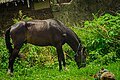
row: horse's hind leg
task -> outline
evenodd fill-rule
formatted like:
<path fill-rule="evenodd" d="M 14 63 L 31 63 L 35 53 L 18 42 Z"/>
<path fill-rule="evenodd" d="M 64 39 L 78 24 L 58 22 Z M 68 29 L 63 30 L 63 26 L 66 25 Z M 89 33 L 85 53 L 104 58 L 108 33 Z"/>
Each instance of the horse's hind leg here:
<path fill-rule="evenodd" d="M 10 76 L 13 72 L 13 65 L 16 58 L 17 57 L 21 47 L 22 47 L 22 44 L 18 45 L 15 45 L 13 51 L 11 55 L 10 53 L 9 61 L 8 70 L 8 74 L 10 74 Z"/>
<path fill-rule="evenodd" d="M 66 65 L 64 55 L 62 48 L 62 45 L 59 45 L 56 47 L 58 55 L 59 66 L 59 70 L 62 70 L 62 66 L 61 61 L 63 61 L 63 65 L 65 68 L 66 70 Z"/>

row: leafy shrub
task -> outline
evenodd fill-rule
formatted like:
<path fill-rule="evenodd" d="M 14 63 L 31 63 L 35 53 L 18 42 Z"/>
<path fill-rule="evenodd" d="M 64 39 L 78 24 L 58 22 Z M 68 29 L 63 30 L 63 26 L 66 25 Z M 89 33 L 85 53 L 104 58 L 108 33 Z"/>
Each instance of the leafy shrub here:
<path fill-rule="evenodd" d="M 49 63 L 51 63 L 51 65 L 54 60 L 55 55 L 53 54 L 57 53 L 53 50 L 56 50 L 52 47 L 42 47 L 29 44 L 25 45 L 21 48 L 20 54 L 21 53 L 25 55 L 25 60 L 30 63 L 28 64 L 31 66 L 37 65 L 42 66 L 49 65 Z"/>
<path fill-rule="evenodd" d="M 98 17 L 97 18 L 94 14 L 94 20 L 90 21 L 85 21 L 84 26 L 84 28 L 80 29 L 82 33 L 84 33 L 83 37 L 81 38 L 85 38 L 83 40 L 83 42 L 86 46 L 89 53 L 89 61 L 92 61 L 97 60 L 94 62 L 99 62 L 105 64 L 110 63 L 108 62 L 116 61 L 120 56 L 120 14 L 118 14 L 115 16 L 109 14 L 105 14 L 105 15 Z"/>

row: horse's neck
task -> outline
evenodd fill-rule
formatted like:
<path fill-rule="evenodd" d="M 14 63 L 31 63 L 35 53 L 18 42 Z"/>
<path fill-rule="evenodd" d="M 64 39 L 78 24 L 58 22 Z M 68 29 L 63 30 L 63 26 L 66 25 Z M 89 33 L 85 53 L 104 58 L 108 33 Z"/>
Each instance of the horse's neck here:
<path fill-rule="evenodd" d="M 74 52 L 77 52 L 78 47 L 80 43 L 80 42 L 79 38 L 75 35 L 69 35 L 67 38 L 67 44 L 72 48 Z"/>

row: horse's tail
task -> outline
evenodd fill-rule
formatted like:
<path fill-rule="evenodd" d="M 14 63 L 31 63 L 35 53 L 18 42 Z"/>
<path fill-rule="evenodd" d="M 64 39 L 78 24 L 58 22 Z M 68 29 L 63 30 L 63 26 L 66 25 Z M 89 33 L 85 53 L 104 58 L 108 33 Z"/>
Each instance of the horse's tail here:
<path fill-rule="evenodd" d="M 10 41 L 10 31 L 11 27 L 7 29 L 5 35 L 6 48 L 8 49 L 9 53 L 12 53 L 13 49 L 12 47 L 12 43 Z"/>

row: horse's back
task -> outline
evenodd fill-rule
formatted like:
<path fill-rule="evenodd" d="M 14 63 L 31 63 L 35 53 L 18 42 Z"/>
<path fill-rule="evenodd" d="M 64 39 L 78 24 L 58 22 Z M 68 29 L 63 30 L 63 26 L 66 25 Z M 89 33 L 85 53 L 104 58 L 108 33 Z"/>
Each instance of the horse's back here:
<path fill-rule="evenodd" d="M 44 45 L 42 46 L 47 45 L 53 45 L 62 41 L 63 39 L 63 35 L 62 35 L 64 32 L 64 30 L 59 23 L 55 20 L 51 19 L 46 19 L 48 20 L 36 20 L 28 21 L 27 24 L 28 24 L 27 29 L 28 27 L 27 34 L 27 42 L 34 44 L 40 45 Z"/>

